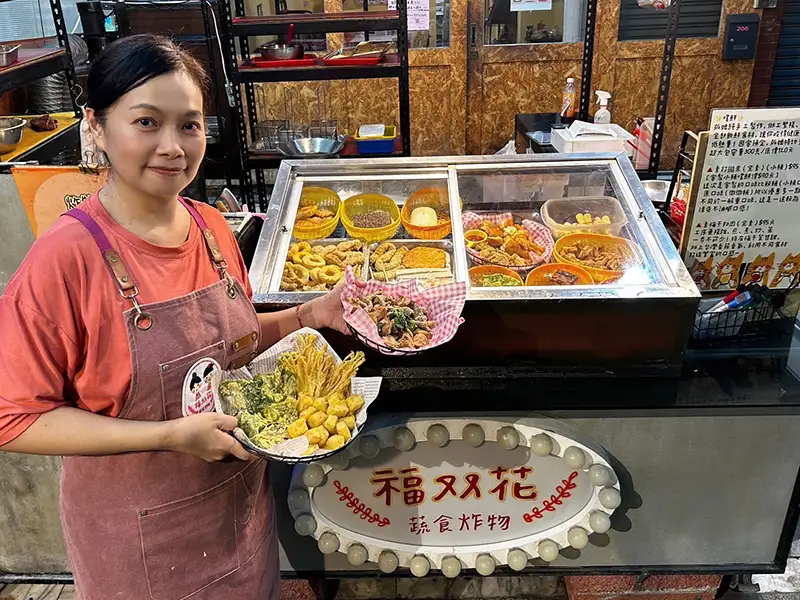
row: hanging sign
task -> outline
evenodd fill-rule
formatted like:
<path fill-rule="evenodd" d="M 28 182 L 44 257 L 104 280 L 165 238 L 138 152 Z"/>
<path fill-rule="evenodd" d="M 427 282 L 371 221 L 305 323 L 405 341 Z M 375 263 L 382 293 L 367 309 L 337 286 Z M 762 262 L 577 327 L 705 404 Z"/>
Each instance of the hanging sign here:
<path fill-rule="evenodd" d="M 685 262 L 700 290 L 726 291 L 736 288 L 738 284 L 756 283 L 775 288 L 786 288 L 800 269 L 800 109 L 796 108 L 714 110 L 697 195 L 689 207 L 692 216 L 686 220 L 684 234 Z"/>
<path fill-rule="evenodd" d="M 12 167 L 12 173 L 35 238 L 40 237 L 59 216 L 78 205 L 101 187 L 105 179 L 105 171 L 76 166 L 32 166 L 28 167 Z"/>
<path fill-rule="evenodd" d="M 587 546 L 590 532 L 605 533 L 610 527 L 609 516 L 621 501 L 617 478 L 608 462 L 597 451 L 567 435 L 537 427 L 530 421 L 442 419 L 419 419 L 365 431 L 361 440 L 328 462 L 297 467 L 288 501 L 299 533 L 317 538 L 321 552 L 343 551 L 354 565 L 371 559 L 387 572 L 387 565 L 408 566 L 416 576 L 431 568 L 440 568 L 449 577 L 462 568 L 474 568 L 486 576 L 498 565 L 507 564 L 519 571 L 533 558 L 555 561 L 561 548 Z"/>
<path fill-rule="evenodd" d="M 431 26 L 430 21 L 430 4 L 429 0 L 407 0 L 407 22 L 409 31 L 429 31 Z M 396 0 L 388 0 L 388 10 L 397 10 Z"/>

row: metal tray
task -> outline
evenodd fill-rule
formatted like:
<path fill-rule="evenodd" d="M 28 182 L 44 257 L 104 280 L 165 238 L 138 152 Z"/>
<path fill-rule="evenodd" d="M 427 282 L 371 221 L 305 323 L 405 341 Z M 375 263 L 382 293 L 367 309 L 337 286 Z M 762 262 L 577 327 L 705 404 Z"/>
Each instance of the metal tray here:
<path fill-rule="evenodd" d="M 380 244 L 388 242 L 393 244 L 398 247 L 406 247 L 410 249 L 422 246 L 436 248 L 440 249 L 445 251 L 447 256 L 446 268 L 449 269 L 451 276 L 451 281 L 442 281 L 442 283 L 456 282 L 456 278 L 453 267 L 453 243 L 449 240 L 429 240 L 391 239 L 384 242 L 373 243 L 369 245 L 367 256 L 367 263 L 369 267 L 369 278 L 372 279 L 373 275 L 373 269 L 370 263 L 369 258 L 372 253 Z"/>
<path fill-rule="evenodd" d="M 342 242 L 352 241 L 356 238 L 328 238 L 320 240 L 311 240 L 307 242 L 311 247 L 319 245 L 325 246 L 336 245 Z M 363 251 L 364 255 L 364 264 L 362 265 L 361 276 L 369 272 L 369 254 L 370 250 L 369 245 L 365 243 Z M 299 292 L 311 294 L 322 295 L 327 292 L 317 291 L 312 291 L 304 292 L 301 290 L 280 290 L 280 277 L 276 277 L 277 283 L 277 289 L 273 291 L 280 293 L 297 293 Z M 282 259 L 274 264 L 279 265 L 279 273 L 281 273 L 288 257 L 288 251 L 286 256 Z M 292 240 L 289 245 L 302 242 Z"/>

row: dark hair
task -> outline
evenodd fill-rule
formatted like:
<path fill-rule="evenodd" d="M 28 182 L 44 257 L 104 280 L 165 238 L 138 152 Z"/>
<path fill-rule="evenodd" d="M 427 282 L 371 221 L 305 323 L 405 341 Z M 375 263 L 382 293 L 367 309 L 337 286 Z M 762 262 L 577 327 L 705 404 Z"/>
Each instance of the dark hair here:
<path fill-rule="evenodd" d="M 102 122 L 108 110 L 126 93 L 154 78 L 167 73 L 183 71 L 199 86 L 205 98 L 208 87 L 208 76 L 200 62 L 187 51 L 181 48 L 167 37 L 150 34 L 140 34 L 121 38 L 113 42 L 102 51 L 91 64 L 88 75 L 87 89 L 87 106 L 93 109 L 98 120 Z"/>

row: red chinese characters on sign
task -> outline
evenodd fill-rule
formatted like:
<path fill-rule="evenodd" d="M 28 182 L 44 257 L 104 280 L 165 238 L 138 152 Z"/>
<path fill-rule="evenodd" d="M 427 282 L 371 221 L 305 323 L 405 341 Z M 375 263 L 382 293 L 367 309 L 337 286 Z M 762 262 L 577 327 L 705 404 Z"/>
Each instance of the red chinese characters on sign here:
<path fill-rule="evenodd" d="M 500 466 L 490 472 L 498 481 L 497 485 L 492 488 L 488 493 L 496 495 L 499 501 L 504 502 L 508 494 L 509 483 L 511 483 L 511 495 L 514 499 L 521 500 L 532 500 L 536 499 L 538 495 L 536 486 L 532 484 L 523 484 L 520 480 L 524 481 L 533 471 L 533 467 L 523 466 L 510 470 L 504 467 Z M 519 480 L 512 483 L 506 475 L 508 473 L 515 476 Z"/>
<path fill-rule="evenodd" d="M 427 533 L 441 534 L 459 532 L 492 531 L 499 530 L 506 531 L 510 528 L 511 519 L 510 515 L 502 514 L 464 513 L 456 517 L 442 514 L 431 520 L 434 526 L 429 528 L 427 516 L 421 515 L 409 517 L 409 533 L 420 535 Z"/>
<path fill-rule="evenodd" d="M 418 467 L 410 467 L 396 471 L 392 469 L 381 469 L 373 470 L 370 482 L 379 488 L 372 495 L 383 500 L 386 507 L 391 507 L 395 495 L 401 495 L 403 503 L 407 506 L 417 506 L 423 504 L 427 496 L 424 486 L 424 480 L 418 473 Z M 514 468 L 499 466 L 489 472 L 494 478 L 489 494 L 496 496 L 499 501 L 503 502 L 508 498 L 525 501 L 535 500 L 538 496 L 536 485 L 526 482 L 535 469 L 524 465 Z M 450 496 L 462 500 L 474 499 L 479 500 L 484 496 L 480 473 L 467 473 L 460 478 L 454 474 L 441 474 L 431 479 L 438 489 L 429 496 L 433 502 L 439 502 Z"/>
<path fill-rule="evenodd" d="M 418 473 L 417 466 L 398 470 L 399 475 L 396 475 L 393 469 L 387 469 L 373 470 L 373 476 L 370 481 L 374 485 L 380 485 L 379 489 L 372 494 L 376 498 L 382 498 L 387 507 L 391 507 L 395 492 L 402 495 L 402 502 L 408 506 L 415 506 L 423 503 L 426 496 L 423 488 L 424 480 Z M 394 485 L 397 481 L 401 483 L 402 488 Z"/>

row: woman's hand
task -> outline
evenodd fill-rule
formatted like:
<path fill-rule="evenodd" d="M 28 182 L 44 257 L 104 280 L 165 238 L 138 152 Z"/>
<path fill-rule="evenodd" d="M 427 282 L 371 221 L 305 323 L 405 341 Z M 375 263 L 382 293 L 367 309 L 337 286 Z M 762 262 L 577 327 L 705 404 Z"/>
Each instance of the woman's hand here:
<path fill-rule="evenodd" d="M 337 284 L 333 290 L 323 296 L 310 301 L 300 307 L 300 321 L 303 326 L 315 329 L 329 328 L 349 336 L 349 329 L 343 318 L 342 295 L 344 288 L 344 279 Z"/>
<path fill-rule="evenodd" d="M 231 454 L 242 460 L 251 460 L 256 458 L 245 450 L 235 438 L 226 432 L 231 431 L 237 427 L 237 417 L 216 413 L 202 413 L 168 421 L 170 428 L 167 440 L 167 446 L 169 450 L 190 454 L 209 462 L 219 461 Z"/>

